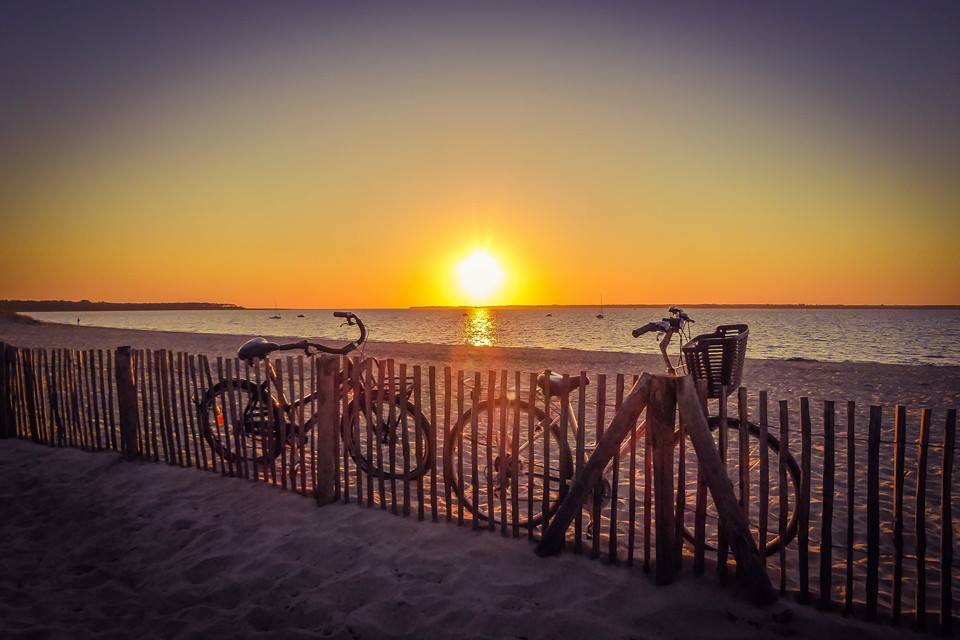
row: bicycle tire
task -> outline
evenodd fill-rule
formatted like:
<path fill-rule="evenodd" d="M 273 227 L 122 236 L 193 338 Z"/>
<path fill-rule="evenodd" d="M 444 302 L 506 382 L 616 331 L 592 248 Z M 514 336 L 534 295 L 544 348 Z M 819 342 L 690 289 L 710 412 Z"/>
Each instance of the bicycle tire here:
<path fill-rule="evenodd" d="M 792 504 L 792 508 L 784 535 L 784 541 L 778 533 L 767 542 L 765 556 L 769 557 L 779 552 L 782 546 L 787 545 L 796 537 L 799 525 L 799 518 L 800 468 L 795 458 L 788 451 L 786 455 L 786 463 L 788 482 L 793 488 L 793 500 L 788 500 L 788 506 Z M 771 453 L 769 458 L 773 460 L 779 460 L 780 443 L 778 438 L 768 433 L 768 447 Z M 757 424 L 747 421 L 749 435 L 759 441 L 760 429 Z M 740 422 L 739 418 L 733 417 L 727 417 L 728 428 L 735 432 L 739 430 Z M 683 536 L 690 545 L 695 545 L 695 537 L 686 526 L 683 526 Z M 719 416 L 713 416 L 708 419 L 711 432 L 719 427 L 720 421 Z M 716 547 L 706 542 L 704 549 L 711 551 L 716 551 Z M 679 430 L 675 434 L 675 440 L 679 440 Z"/>
<path fill-rule="evenodd" d="M 489 521 L 491 516 L 483 511 L 483 504 L 479 510 L 463 488 L 463 479 L 458 477 L 454 460 L 455 446 L 458 442 L 461 431 L 472 424 L 472 413 L 476 408 L 482 416 L 489 411 L 489 402 L 484 400 L 463 412 L 444 439 L 444 476 L 450 484 L 452 492 L 474 516 L 483 521 Z M 550 477 L 547 481 L 548 488 L 550 481 L 556 480 L 562 491 L 561 478 L 573 479 L 573 464 L 569 445 L 563 437 L 558 424 L 552 424 L 549 429 L 558 455 L 559 478 Z M 507 402 L 507 414 L 514 414 L 518 407 L 521 415 L 526 415 L 529 410 L 529 402 L 511 397 Z M 519 526 L 531 528 L 542 523 L 544 515 L 542 511 L 532 517 L 527 518 L 517 517 Z M 549 501 L 546 516 L 552 516 L 560 506 L 559 490 L 557 498 Z M 539 425 L 543 425 L 547 415 L 538 407 L 534 407 L 534 414 Z M 499 525 L 502 521 L 498 518 L 494 507 L 493 522 Z M 501 404 L 502 400 L 494 400 L 495 411 Z M 525 473 L 521 470 L 519 481 L 523 482 Z"/>
<path fill-rule="evenodd" d="M 400 413 L 399 409 L 401 401 L 405 403 L 408 423 L 417 428 L 417 417 L 419 416 L 419 428 L 421 432 L 421 456 L 415 460 L 415 465 L 406 474 L 391 472 L 386 468 L 378 468 L 375 460 L 368 460 L 365 456 L 365 447 L 357 441 L 355 432 L 343 420 L 341 432 L 351 457 L 364 473 L 389 480 L 412 481 L 424 475 L 430 470 L 434 456 L 433 445 L 430 437 L 431 423 L 413 402 L 396 396 L 393 403 L 398 407 L 394 417 L 394 426 L 400 421 Z M 364 409 L 358 413 L 358 422 L 367 423 L 367 402 L 365 394 L 351 400 L 347 410 L 353 412 L 359 407 Z M 410 449 L 416 459 L 415 444 L 416 431 L 409 442 Z M 381 424 L 389 420 L 389 414 L 386 419 L 380 417 Z M 388 428 L 388 433 L 394 430 Z M 376 453 L 375 446 L 372 452 Z"/>
<path fill-rule="evenodd" d="M 280 454 L 279 426 L 274 426 L 272 436 L 262 442 L 272 443 L 272 446 L 262 445 L 260 449 L 263 453 L 255 457 L 241 455 L 233 449 L 231 442 L 223 443 L 219 435 L 212 431 L 210 417 L 211 409 L 216 406 L 217 397 L 233 389 L 247 394 L 247 401 L 242 410 L 243 420 L 247 422 L 251 407 L 258 402 L 258 393 L 263 385 L 258 385 L 253 381 L 238 378 L 219 381 L 204 392 L 204 396 L 198 403 L 201 433 L 215 454 L 232 463 L 237 463 L 245 459 L 256 464 L 267 464 Z M 273 425 L 278 425 L 279 413 L 275 404 L 273 410 Z M 222 424 L 222 417 L 215 422 Z"/>

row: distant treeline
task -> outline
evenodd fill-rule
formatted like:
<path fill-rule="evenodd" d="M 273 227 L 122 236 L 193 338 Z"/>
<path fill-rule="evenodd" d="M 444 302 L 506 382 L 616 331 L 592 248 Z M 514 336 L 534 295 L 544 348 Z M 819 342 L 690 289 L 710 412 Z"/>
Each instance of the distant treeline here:
<path fill-rule="evenodd" d="M 242 309 L 239 305 L 228 304 L 197 302 L 143 303 L 129 303 L 95 302 L 87 300 L 74 301 L 58 300 L 0 300 L 0 312 L 60 311 L 95 311 L 118 310 L 209 310 Z"/>

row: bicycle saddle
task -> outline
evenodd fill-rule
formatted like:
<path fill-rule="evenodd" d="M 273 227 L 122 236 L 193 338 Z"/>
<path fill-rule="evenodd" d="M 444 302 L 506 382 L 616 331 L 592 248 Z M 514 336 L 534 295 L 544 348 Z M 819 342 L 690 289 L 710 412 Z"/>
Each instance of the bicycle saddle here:
<path fill-rule="evenodd" d="M 549 394 L 554 397 L 562 395 L 565 391 L 571 391 L 579 388 L 582 378 L 584 386 L 590 383 L 586 375 L 571 376 L 565 386 L 563 380 L 563 375 L 551 371 L 549 378 Z M 543 371 L 537 377 L 538 385 L 542 390 L 546 391 L 546 379 Z"/>
<path fill-rule="evenodd" d="M 238 357 L 242 360 L 250 364 L 254 359 L 263 358 L 280 346 L 261 337 L 256 337 L 245 342 L 238 350 Z"/>

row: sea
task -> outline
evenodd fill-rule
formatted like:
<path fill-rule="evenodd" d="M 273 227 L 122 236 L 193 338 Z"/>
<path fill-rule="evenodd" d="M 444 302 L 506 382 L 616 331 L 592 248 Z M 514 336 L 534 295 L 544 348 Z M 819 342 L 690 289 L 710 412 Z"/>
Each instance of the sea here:
<path fill-rule="evenodd" d="M 960 309 L 830 308 L 689 308 L 685 309 L 694 322 L 690 327 L 693 335 L 712 332 L 717 325 L 746 323 L 750 330 L 748 357 L 768 359 L 803 359 L 823 361 L 854 361 L 899 364 L 960 365 Z M 608 307 L 598 319 L 599 309 L 564 307 L 526 307 L 522 308 L 470 308 L 354 309 L 368 328 L 371 341 L 590 350 L 641 353 L 658 353 L 656 333 L 632 338 L 632 329 L 668 315 L 666 311 L 647 307 Z M 35 312 L 27 315 L 49 322 L 95 326 L 116 328 L 227 334 L 349 339 L 356 335 L 355 328 L 343 326 L 330 310 L 308 309 L 273 310 L 123 311 Z"/>

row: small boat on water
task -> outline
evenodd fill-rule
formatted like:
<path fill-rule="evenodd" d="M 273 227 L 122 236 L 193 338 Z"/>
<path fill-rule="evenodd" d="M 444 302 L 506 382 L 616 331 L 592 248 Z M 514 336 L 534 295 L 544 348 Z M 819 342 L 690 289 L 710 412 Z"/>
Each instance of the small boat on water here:
<path fill-rule="evenodd" d="M 597 319 L 603 319 L 604 315 L 603 310 L 604 312 L 603 305 L 602 297 L 601 295 L 600 304 L 600 312 L 596 316 Z"/>
<path fill-rule="evenodd" d="M 299 318 L 303 318 L 306 316 L 303 314 L 298 314 L 297 317 Z"/>
<path fill-rule="evenodd" d="M 274 315 L 272 316 L 271 316 L 267 319 L 281 319 L 281 316 L 279 315 Z"/>

